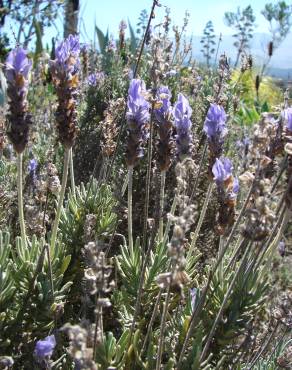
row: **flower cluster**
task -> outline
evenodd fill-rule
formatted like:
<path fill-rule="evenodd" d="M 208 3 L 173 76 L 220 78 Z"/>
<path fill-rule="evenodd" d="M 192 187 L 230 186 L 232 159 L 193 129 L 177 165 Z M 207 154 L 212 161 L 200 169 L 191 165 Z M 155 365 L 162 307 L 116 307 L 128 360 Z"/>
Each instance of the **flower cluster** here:
<path fill-rule="evenodd" d="M 56 49 L 55 55 L 56 59 L 51 62 L 51 69 L 52 77 L 58 98 L 58 107 L 56 113 L 57 128 L 59 133 L 59 138 L 61 142 L 65 147 L 70 148 L 73 146 L 77 133 L 77 116 L 76 107 L 77 89 L 79 84 L 78 75 L 80 68 L 80 62 L 79 58 L 80 50 L 79 40 L 78 36 L 73 36 L 71 35 L 59 44 Z"/>
<path fill-rule="evenodd" d="M 192 136 L 191 129 L 192 123 L 190 119 L 192 114 L 192 110 L 190 106 L 188 101 L 184 95 L 180 93 L 178 96 L 178 99 L 174 107 L 174 117 L 176 132 L 176 140 L 177 154 L 180 160 L 183 160 L 185 157 L 190 156 L 192 148 Z"/>
<path fill-rule="evenodd" d="M 158 130 L 158 134 L 159 138 L 157 144 L 158 163 L 159 165 L 160 171 L 166 171 L 170 166 L 173 146 L 172 133 L 173 129 L 172 116 L 172 108 L 170 100 L 171 98 L 171 93 L 167 86 L 161 86 L 157 92 L 157 100 L 156 104 L 157 106 L 154 110 L 155 117 L 157 122 Z"/>
<path fill-rule="evenodd" d="M 233 169 L 231 161 L 227 158 L 216 158 L 215 162 L 212 168 L 212 172 L 217 186 L 218 197 L 219 203 L 218 226 L 218 230 L 219 234 L 225 234 L 228 229 L 234 222 L 235 209 L 236 201 L 237 194 L 239 190 L 239 184 L 237 179 L 233 177 L 232 172 Z"/>
<path fill-rule="evenodd" d="M 210 170 L 215 162 L 216 158 L 219 158 L 222 154 L 224 139 L 228 131 L 226 125 L 226 114 L 223 107 L 219 105 L 215 104 L 211 104 L 209 109 L 205 120 L 203 129 L 207 137 L 209 146 L 210 160 Z"/>
<path fill-rule="evenodd" d="M 130 84 L 129 91 L 128 89 L 127 111 L 126 115 L 128 126 L 128 133 L 126 155 L 127 166 L 133 166 L 137 163 L 138 159 L 143 156 L 143 145 L 146 141 L 148 137 L 148 131 L 147 124 L 149 120 L 150 116 L 149 111 L 149 104 L 145 98 L 146 89 L 144 82 L 138 79 L 133 79 Z"/>
<path fill-rule="evenodd" d="M 31 116 L 28 112 L 28 105 L 27 98 L 29 78 L 29 73 L 33 62 L 27 57 L 27 51 L 21 48 L 16 48 L 9 53 L 4 66 L 4 71 L 8 84 L 7 93 L 9 100 L 9 109 L 8 120 L 10 125 L 8 131 L 8 135 L 17 153 L 22 153 L 28 141 L 29 129 L 31 122 Z"/>

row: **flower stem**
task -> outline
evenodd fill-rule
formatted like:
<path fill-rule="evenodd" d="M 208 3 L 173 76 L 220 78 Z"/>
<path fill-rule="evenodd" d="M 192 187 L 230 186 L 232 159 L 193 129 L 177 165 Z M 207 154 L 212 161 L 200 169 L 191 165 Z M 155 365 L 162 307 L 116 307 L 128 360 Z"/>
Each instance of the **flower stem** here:
<path fill-rule="evenodd" d="M 133 224 L 132 217 L 132 207 L 133 179 L 133 166 L 129 166 L 128 169 L 128 238 L 129 248 L 132 254 L 133 252 L 133 227 L 132 222 Z"/>
<path fill-rule="evenodd" d="M 71 147 L 70 150 L 69 154 L 70 158 L 70 174 L 71 186 L 71 190 L 74 197 L 76 199 L 75 182 L 74 172 L 73 157 L 73 152 Z"/>
<path fill-rule="evenodd" d="M 214 184 L 212 181 L 209 185 L 207 192 L 207 193 L 199 219 L 194 235 L 191 242 L 190 248 L 187 254 L 187 259 L 190 257 L 195 247 L 203 221 L 205 217 L 206 212 L 208 207 L 209 202 L 211 197 Z"/>
<path fill-rule="evenodd" d="M 153 124 L 154 106 L 154 102 L 152 105 L 149 126 L 150 124 L 150 135 L 148 143 L 147 164 L 146 183 L 145 187 L 146 187 L 145 201 L 144 210 L 144 218 L 143 231 L 142 246 L 142 250 L 145 252 L 147 248 L 146 246 L 147 242 L 147 226 L 148 220 L 149 206 L 150 190 L 151 176 L 151 172 L 152 166 L 151 166 L 153 146 L 153 131 L 154 129 Z"/>
<path fill-rule="evenodd" d="M 23 155 L 22 153 L 18 153 L 17 158 L 17 180 L 18 200 L 18 205 L 19 219 L 21 234 L 21 238 L 24 245 L 25 247 L 27 241 L 26 236 L 25 221 L 24 217 L 23 204 L 23 195 L 22 174 L 22 161 Z"/>
<path fill-rule="evenodd" d="M 55 244 L 56 244 L 57 233 L 63 202 L 66 188 L 68 173 L 70 150 L 66 148 L 65 147 L 64 158 L 64 162 L 62 180 L 61 188 L 59 196 L 57 208 L 56 215 L 53 226 L 51 238 L 51 243 L 50 245 L 52 253 L 54 253 Z"/>
<path fill-rule="evenodd" d="M 163 350 L 164 344 L 164 335 L 166 323 L 166 317 L 167 315 L 170 298 L 170 282 L 169 282 L 167 290 L 165 302 L 161 320 L 160 333 L 159 344 L 157 354 L 156 370 L 160 370 L 161 368 L 161 363 Z"/>
<path fill-rule="evenodd" d="M 163 243 L 164 245 L 167 241 L 168 236 L 170 228 L 171 221 L 172 220 L 168 219 L 166 225 L 164 233 Z M 175 215 L 173 214 L 175 213 L 178 201 L 178 193 L 177 191 L 174 197 L 172 206 L 170 212 L 171 215 Z"/>
<path fill-rule="evenodd" d="M 151 332 L 154 321 L 156 317 L 160 302 L 162 293 L 162 289 L 160 289 L 157 297 L 155 305 L 153 309 L 152 315 L 149 323 L 147 327 L 147 331 L 142 347 L 141 352 L 141 356 L 143 355 L 146 348 L 147 342 Z"/>
<path fill-rule="evenodd" d="M 163 217 L 164 201 L 165 191 L 165 187 L 166 171 L 162 171 L 161 174 L 160 194 L 160 205 L 159 210 L 160 210 L 159 229 L 159 240 L 162 240 L 163 238 Z"/>

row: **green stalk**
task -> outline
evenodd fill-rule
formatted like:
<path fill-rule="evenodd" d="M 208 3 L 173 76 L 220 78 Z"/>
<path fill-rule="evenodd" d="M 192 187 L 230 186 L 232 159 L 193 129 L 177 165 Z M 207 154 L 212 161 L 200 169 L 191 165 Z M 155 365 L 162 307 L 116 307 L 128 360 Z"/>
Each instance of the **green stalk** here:
<path fill-rule="evenodd" d="M 71 189 L 72 193 L 75 199 L 76 199 L 75 182 L 74 172 L 73 159 L 73 152 L 71 147 L 69 153 L 70 169 L 70 173 Z"/>
<path fill-rule="evenodd" d="M 147 228 L 149 209 L 150 188 L 151 178 L 152 159 L 153 143 L 153 134 L 154 126 L 153 122 L 154 108 L 154 102 L 152 105 L 149 126 L 150 124 L 150 135 L 148 143 L 147 164 L 146 183 L 145 187 L 146 187 L 145 201 L 144 210 L 144 220 L 143 231 L 142 246 L 142 250 L 145 252 L 147 248 L 146 246 L 147 242 Z"/>
<path fill-rule="evenodd" d="M 167 315 L 170 298 L 170 281 L 167 290 L 166 298 L 165 300 L 163 312 L 161 320 L 160 332 L 159 343 L 157 354 L 156 370 L 160 370 L 161 368 L 161 363 L 163 350 L 164 344 L 164 335 L 166 323 L 166 317 Z"/>
<path fill-rule="evenodd" d="M 163 215 L 164 203 L 165 191 L 165 187 L 166 171 L 162 171 L 161 174 L 160 194 L 160 203 L 159 208 L 160 212 L 159 227 L 159 240 L 162 240 L 163 238 Z"/>
<path fill-rule="evenodd" d="M 19 219 L 21 234 L 22 243 L 26 246 L 27 239 L 26 236 L 25 221 L 24 217 L 23 204 L 23 198 L 22 171 L 22 162 L 23 154 L 18 152 L 17 157 L 17 180 L 18 200 L 18 207 Z"/>
<path fill-rule="evenodd" d="M 132 217 L 132 203 L 133 183 L 133 166 L 129 166 L 128 169 L 128 238 L 129 248 L 132 254 L 133 254 L 133 227 L 132 222 L 133 224 Z"/>
<path fill-rule="evenodd" d="M 212 181 L 209 185 L 207 192 L 207 193 L 199 219 L 194 235 L 191 242 L 190 248 L 187 254 L 187 259 L 190 257 L 195 247 L 203 221 L 204 220 L 207 209 L 211 196 L 214 184 Z"/>
<path fill-rule="evenodd" d="M 162 289 L 160 289 L 155 303 L 150 321 L 147 327 L 147 331 L 142 347 L 141 351 L 141 355 L 142 357 L 146 348 L 147 342 L 151 332 L 154 321 L 156 317 L 159 305 L 161 298 L 162 293 Z"/>
<path fill-rule="evenodd" d="M 64 157 L 64 162 L 62 180 L 61 188 L 59 196 L 57 208 L 56 215 L 53 226 L 51 238 L 51 243 L 50 247 L 53 254 L 54 252 L 57 236 L 57 232 L 60 219 L 61 211 L 63 204 L 67 182 L 68 172 L 69 163 L 70 151 L 69 149 L 65 148 Z"/>

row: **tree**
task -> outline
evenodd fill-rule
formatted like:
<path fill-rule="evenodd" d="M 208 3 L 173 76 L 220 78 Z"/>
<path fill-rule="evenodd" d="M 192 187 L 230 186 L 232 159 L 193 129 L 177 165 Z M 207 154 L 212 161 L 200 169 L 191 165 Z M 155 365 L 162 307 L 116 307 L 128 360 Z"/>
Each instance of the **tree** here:
<path fill-rule="evenodd" d="M 239 59 L 242 53 L 245 53 L 249 47 L 249 43 L 253 36 L 255 18 L 252 7 L 250 5 L 242 10 L 238 7 L 237 12 L 226 12 L 224 15 L 224 21 L 226 22 L 227 26 L 232 28 L 237 32 L 233 36 L 236 40 L 233 45 L 237 48 L 237 54 L 235 63 L 235 67 L 238 65 Z"/>
<path fill-rule="evenodd" d="M 202 52 L 206 60 L 207 67 L 211 66 L 210 65 L 210 61 L 212 56 L 215 52 L 215 47 L 214 49 L 215 42 L 214 40 L 216 36 L 215 37 L 214 29 L 212 21 L 208 21 L 204 29 L 202 38 L 200 42 L 201 42 L 202 46 L 201 52 Z"/>
<path fill-rule="evenodd" d="M 286 37 L 290 30 L 291 26 L 291 16 L 292 6 L 287 5 L 285 1 L 280 1 L 276 4 L 270 3 L 266 4 L 264 10 L 261 12 L 270 25 L 270 31 L 272 35 L 272 40 L 274 49 L 278 47 L 280 44 Z"/>

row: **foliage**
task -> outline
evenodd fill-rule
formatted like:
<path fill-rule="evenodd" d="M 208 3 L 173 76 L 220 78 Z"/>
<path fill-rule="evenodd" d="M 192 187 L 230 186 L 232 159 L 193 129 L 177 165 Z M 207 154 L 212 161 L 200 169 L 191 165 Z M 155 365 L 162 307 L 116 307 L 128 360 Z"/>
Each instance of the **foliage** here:
<path fill-rule="evenodd" d="M 287 98 L 271 78 L 258 71 L 246 55 L 253 32 L 255 19 L 251 7 L 225 14 L 226 23 L 233 28 L 238 61 L 242 57 L 241 68 L 232 68 L 227 55 L 218 56 L 218 66 L 211 62 L 215 52 L 215 36 L 212 21 L 207 22 L 201 44 L 207 67 L 197 64 L 192 55 L 192 43 L 187 36 L 188 12 L 181 28 L 171 23 L 170 11 L 154 1 L 155 12 L 166 11 L 161 24 L 155 24 L 154 13 L 141 12 L 136 31 L 128 21 L 128 39 L 125 32 L 127 25 L 123 22 L 116 36 L 111 37 L 95 25 L 95 35 L 99 45 L 81 49 L 80 54 L 71 45 L 62 72 L 67 76 L 65 93 L 77 103 L 74 109 L 69 98 L 63 103 L 61 93 L 56 101 L 54 88 L 64 76 L 51 75 L 51 61 L 43 52 L 42 36 L 51 19 L 44 20 L 42 12 L 35 18 L 28 17 L 36 47 L 31 55 L 36 61 L 26 87 L 29 91 L 27 109 L 32 117 L 29 139 L 22 156 L 12 150 L 4 133 L 4 121 L 0 123 L 0 368 L 25 369 L 72 369 L 167 370 L 228 369 L 243 370 L 251 368 L 274 369 L 279 362 L 286 360 L 291 324 L 289 278 L 281 269 L 283 259 L 290 254 L 291 183 L 290 112 Z M 55 130 L 55 114 L 61 123 L 60 108 L 69 124 L 79 134 L 73 146 L 61 145 Z M 285 5 L 267 4 L 265 15 L 273 23 L 280 22 L 282 30 L 275 33 L 284 36 L 289 24 Z M 53 336 L 57 344 L 43 356 L 35 349 Z M 13 104 L 4 106 L 7 121 Z M 279 248 L 281 239 L 287 241 L 287 251 Z M 6 95 L 13 101 L 11 81 Z M 19 224 L 28 234 L 19 238 Z M 278 290 L 283 290 L 286 298 L 281 303 Z M 77 77 L 71 79 L 71 62 Z M 266 339 L 271 333 L 275 335 L 267 345 Z M 131 155 L 135 157 L 135 166 L 131 167 Z M 161 156 L 168 165 L 161 168 Z M 278 249 L 283 257 L 275 258 Z M 131 81 L 135 70 L 137 81 Z M 140 42 L 145 35 L 147 43 Z"/>

